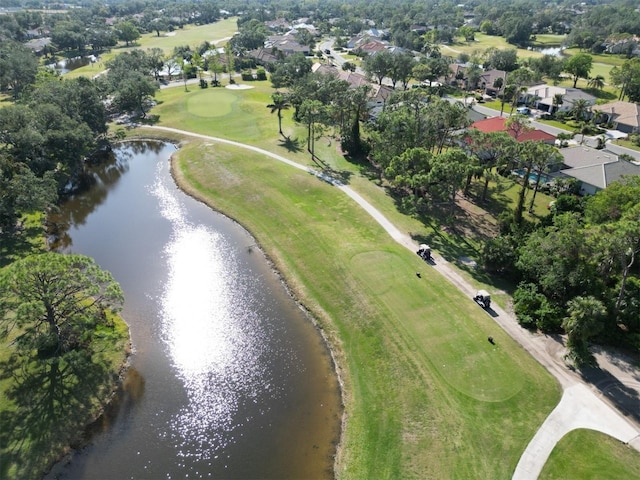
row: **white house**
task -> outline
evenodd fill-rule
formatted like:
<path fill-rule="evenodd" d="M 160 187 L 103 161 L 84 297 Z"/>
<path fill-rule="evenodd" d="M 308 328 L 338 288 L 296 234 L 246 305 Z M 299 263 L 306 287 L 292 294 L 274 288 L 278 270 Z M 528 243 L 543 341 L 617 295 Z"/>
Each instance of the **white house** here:
<path fill-rule="evenodd" d="M 584 99 L 590 107 L 596 103 L 596 97 L 576 88 L 571 88 L 552 86 L 545 84 L 529 87 L 526 92 L 521 95 L 520 101 L 528 104 L 532 103 L 535 108 L 551 113 L 555 111 L 571 111 L 576 100 L 580 99 Z M 562 103 L 557 109 L 554 103 L 555 95 L 562 95 Z"/>

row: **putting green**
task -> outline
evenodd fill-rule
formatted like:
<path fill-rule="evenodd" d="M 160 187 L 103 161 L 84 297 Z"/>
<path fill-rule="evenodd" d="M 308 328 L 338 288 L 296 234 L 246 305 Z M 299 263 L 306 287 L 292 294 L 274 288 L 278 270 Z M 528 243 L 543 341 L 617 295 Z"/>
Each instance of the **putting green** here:
<path fill-rule="evenodd" d="M 203 89 L 195 94 L 188 95 L 186 98 L 186 108 L 189 114 L 202 118 L 210 118 L 223 117 L 231 113 L 234 106 L 238 101 L 238 96 L 225 89 L 217 88 L 212 89 Z"/>

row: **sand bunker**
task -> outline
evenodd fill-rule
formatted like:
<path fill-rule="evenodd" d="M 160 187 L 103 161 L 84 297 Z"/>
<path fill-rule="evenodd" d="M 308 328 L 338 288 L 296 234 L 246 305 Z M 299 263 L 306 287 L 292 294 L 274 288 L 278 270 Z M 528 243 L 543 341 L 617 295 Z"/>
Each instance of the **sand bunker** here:
<path fill-rule="evenodd" d="M 251 86 L 244 84 L 231 84 L 229 85 L 228 85 L 224 88 L 239 90 L 243 90 L 255 88 L 252 86 Z"/>

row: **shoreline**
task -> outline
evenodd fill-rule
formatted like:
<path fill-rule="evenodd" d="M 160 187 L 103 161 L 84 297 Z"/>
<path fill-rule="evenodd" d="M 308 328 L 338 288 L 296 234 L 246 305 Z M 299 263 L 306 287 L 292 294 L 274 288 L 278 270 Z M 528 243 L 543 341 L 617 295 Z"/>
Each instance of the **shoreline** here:
<path fill-rule="evenodd" d="M 251 230 L 240 221 L 206 200 L 202 194 L 185 179 L 177 165 L 180 161 L 177 157 L 178 152 L 174 152 L 169 159 L 171 176 L 179 189 L 186 194 L 239 225 L 249 233 L 255 242 L 254 248 L 258 249 L 263 254 L 271 269 L 276 275 L 288 294 L 303 312 L 305 316 L 319 333 L 331 359 L 332 369 L 336 376 L 339 387 L 340 405 L 342 410 L 340 425 L 337 437 L 331 441 L 336 445 L 334 452 L 332 478 L 336 478 L 339 462 L 342 453 L 343 437 L 348 419 L 346 404 L 347 406 L 348 390 L 343 373 L 344 369 L 338 358 L 344 359 L 344 353 L 337 347 L 338 341 L 328 337 L 324 323 L 331 324 L 330 320 L 320 321 L 307 306 L 301 300 L 301 296 L 293 286 L 289 283 L 276 262 L 264 249 Z M 149 140 L 160 141 L 168 141 L 160 136 L 154 139 L 150 136 Z M 171 141 L 179 150 L 182 142 L 189 141 L 183 139 L 177 144 Z"/>

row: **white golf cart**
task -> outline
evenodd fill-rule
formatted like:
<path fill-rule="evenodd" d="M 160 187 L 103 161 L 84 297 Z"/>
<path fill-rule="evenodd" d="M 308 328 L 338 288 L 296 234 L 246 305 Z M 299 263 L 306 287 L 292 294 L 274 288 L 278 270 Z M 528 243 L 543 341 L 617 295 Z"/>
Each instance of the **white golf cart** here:
<path fill-rule="evenodd" d="M 483 290 L 478 290 L 473 298 L 475 302 L 479 304 L 481 306 L 486 309 L 490 308 L 491 300 L 490 295 L 487 291 Z"/>
<path fill-rule="evenodd" d="M 416 252 L 423 260 L 427 261 L 431 260 L 431 250 L 429 246 L 425 244 L 420 244 L 418 251 Z"/>

